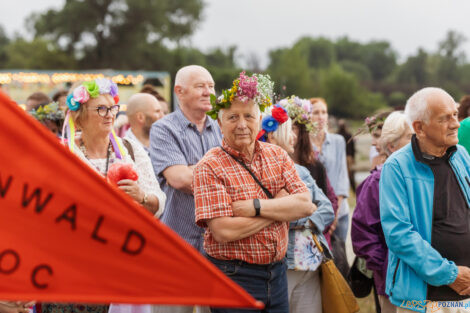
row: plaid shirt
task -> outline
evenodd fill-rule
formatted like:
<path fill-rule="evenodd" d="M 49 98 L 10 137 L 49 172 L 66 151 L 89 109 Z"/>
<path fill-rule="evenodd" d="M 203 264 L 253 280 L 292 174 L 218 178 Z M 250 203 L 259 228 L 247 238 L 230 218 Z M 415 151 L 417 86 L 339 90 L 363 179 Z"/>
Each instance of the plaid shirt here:
<path fill-rule="evenodd" d="M 217 259 L 228 260 L 236 259 L 255 264 L 267 264 L 281 260 L 285 255 L 288 242 L 288 222 L 275 222 L 253 235 L 239 240 L 226 243 L 220 243 L 214 240 L 211 230 L 207 227 L 206 220 L 221 217 L 233 217 L 233 212 L 231 206 L 232 201 L 247 200 L 256 198 L 267 199 L 266 195 L 261 188 L 244 168 L 225 152 L 218 147 L 210 150 L 198 164 L 194 172 L 194 182 L 193 187 L 196 210 L 196 223 L 200 226 L 206 228 L 204 238 L 204 249 L 211 256 Z M 284 150 L 277 146 L 257 141 L 255 145 L 255 152 L 251 163 L 244 155 L 229 147 L 224 140 L 223 147 L 230 154 L 243 161 L 270 192 L 275 195 L 283 188 L 292 195 L 309 191 L 298 175 L 293 162 Z"/>

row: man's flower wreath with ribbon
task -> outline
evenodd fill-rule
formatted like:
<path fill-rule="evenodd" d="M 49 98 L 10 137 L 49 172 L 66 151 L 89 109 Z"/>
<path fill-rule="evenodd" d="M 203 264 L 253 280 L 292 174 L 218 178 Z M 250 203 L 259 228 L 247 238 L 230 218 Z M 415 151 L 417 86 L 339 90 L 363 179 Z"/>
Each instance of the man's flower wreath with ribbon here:
<path fill-rule="evenodd" d="M 261 112 L 264 112 L 265 108 L 272 105 L 272 101 L 274 82 L 272 82 L 269 75 L 257 74 L 253 74 L 251 77 L 246 75 L 244 70 L 235 81 L 234 79 L 231 89 L 222 90 L 222 94 L 218 98 L 213 94 L 211 94 L 210 99 L 212 110 L 208 111 L 206 114 L 215 120 L 218 118 L 218 114 L 221 109 L 226 109 L 230 107 L 235 98 L 245 103 L 252 100 L 259 106 Z"/>

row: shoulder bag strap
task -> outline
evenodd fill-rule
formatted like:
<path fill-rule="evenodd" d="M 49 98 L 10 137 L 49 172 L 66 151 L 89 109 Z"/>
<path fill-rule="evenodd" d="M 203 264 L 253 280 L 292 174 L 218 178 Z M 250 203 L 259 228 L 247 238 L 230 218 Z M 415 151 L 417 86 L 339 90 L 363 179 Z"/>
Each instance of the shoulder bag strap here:
<path fill-rule="evenodd" d="M 252 171 L 247 167 L 245 163 L 240 160 L 236 158 L 225 150 L 223 147 L 220 147 L 223 151 L 231 157 L 244 168 L 248 171 L 257 184 L 261 187 L 264 192 L 268 197 L 268 198 L 273 199 L 274 197 L 270 191 L 263 185 Z"/>
<path fill-rule="evenodd" d="M 132 160 L 135 162 L 135 160 L 134 151 L 132 146 L 128 140 L 123 138 L 122 141 L 124 145 L 128 151 L 129 154 Z"/>

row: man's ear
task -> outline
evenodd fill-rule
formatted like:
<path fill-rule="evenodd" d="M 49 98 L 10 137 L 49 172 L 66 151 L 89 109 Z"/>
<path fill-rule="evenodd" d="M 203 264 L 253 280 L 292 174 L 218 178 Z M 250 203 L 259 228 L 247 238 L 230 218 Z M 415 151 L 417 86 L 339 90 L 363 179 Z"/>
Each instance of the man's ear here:
<path fill-rule="evenodd" d="M 140 124 L 144 124 L 145 120 L 145 114 L 142 112 L 137 112 L 136 114 L 136 118 L 139 122 Z"/>
<path fill-rule="evenodd" d="M 416 135 L 419 136 L 423 135 L 424 132 L 423 129 L 424 124 L 423 121 L 419 121 L 417 120 L 412 123 L 412 125 L 413 129 Z"/>
<path fill-rule="evenodd" d="M 176 85 L 175 84 L 174 91 L 176 95 L 181 95 L 183 93 L 183 89 L 182 86 Z"/>

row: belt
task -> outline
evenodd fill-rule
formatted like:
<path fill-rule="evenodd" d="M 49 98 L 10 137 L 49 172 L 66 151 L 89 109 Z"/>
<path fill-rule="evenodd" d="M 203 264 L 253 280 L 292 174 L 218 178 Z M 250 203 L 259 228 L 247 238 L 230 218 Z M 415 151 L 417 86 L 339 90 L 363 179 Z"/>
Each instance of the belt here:
<path fill-rule="evenodd" d="M 222 260 L 214 258 L 206 254 L 206 257 L 211 261 L 215 263 L 225 263 L 232 264 L 244 267 L 256 269 L 269 270 L 275 267 L 284 263 L 284 260 L 267 264 L 257 264 L 249 263 L 245 261 L 236 259 L 232 260 Z"/>

